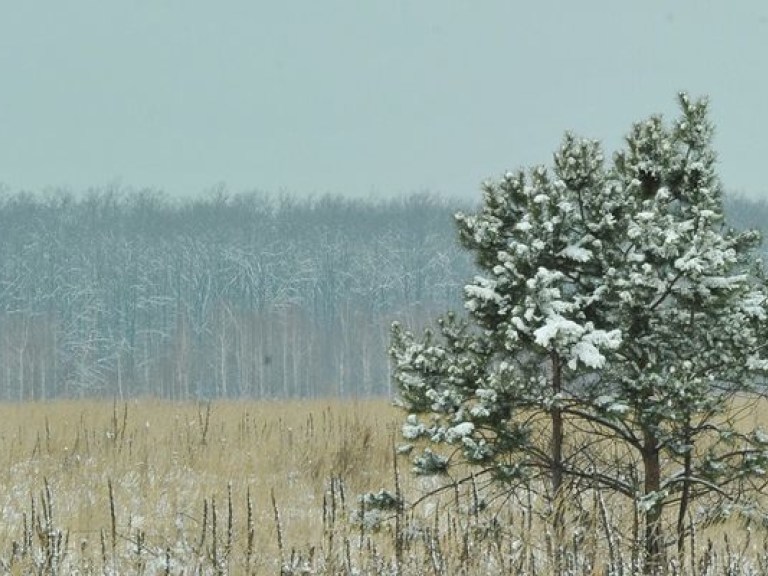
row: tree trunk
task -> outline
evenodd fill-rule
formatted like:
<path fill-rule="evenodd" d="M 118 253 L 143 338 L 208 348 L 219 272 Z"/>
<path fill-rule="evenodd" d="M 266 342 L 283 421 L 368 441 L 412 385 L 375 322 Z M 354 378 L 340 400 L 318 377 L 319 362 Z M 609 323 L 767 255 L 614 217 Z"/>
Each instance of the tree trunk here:
<path fill-rule="evenodd" d="M 551 477 L 553 498 L 557 498 L 561 489 L 563 476 L 563 460 L 562 456 L 563 432 L 563 426 L 562 411 L 558 406 L 556 401 L 551 409 L 552 434 L 551 449 Z M 558 396 L 562 390 L 562 378 L 561 361 L 559 355 L 554 351 L 550 353 L 552 366 L 552 387 L 553 395 Z"/>
<path fill-rule="evenodd" d="M 561 360 L 556 351 L 550 353 L 552 368 L 552 390 L 555 397 L 551 411 L 552 434 L 551 447 L 551 460 L 552 503 L 553 507 L 552 520 L 553 548 L 552 553 L 554 564 L 554 574 L 559 576 L 562 572 L 562 557 L 564 504 L 563 495 L 561 491 L 563 482 L 563 425 L 562 410 L 559 406 L 559 395 L 562 390 L 562 373 Z"/>
<path fill-rule="evenodd" d="M 644 568 L 644 575 L 655 575 L 663 573 L 662 511 L 663 507 L 661 501 L 654 499 L 653 503 L 647 510 L 645 516 L 645 524 L 644 547 L 645 551 Z M 644 477 L 644 495 L 658 494 L 661 488 L 661 472 L 660 455 L 655 434 L 647 430 L 644 432 L 643 455 Z"/>
<path fill-rule="evenodd" d="M 685 437 L 687 446 L 684 458 L 684 474 L 683 485 L 681 491 L 680 502 L 678 511 L 677 530 L 677 546 L 678 562 L 681 567 L 684 565 L 685 549 L 685 522 L 691 500 L 692 453 L 691 445 L 693 444 L 690 431 L 690 424 L 686 422 L 686 432 Z"/>

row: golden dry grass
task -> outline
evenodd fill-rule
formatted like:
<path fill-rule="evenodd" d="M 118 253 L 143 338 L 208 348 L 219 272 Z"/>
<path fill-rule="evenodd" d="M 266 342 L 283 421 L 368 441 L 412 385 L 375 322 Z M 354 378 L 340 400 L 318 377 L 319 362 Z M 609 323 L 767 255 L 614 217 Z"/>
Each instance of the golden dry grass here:
<path fill-rule="evenodd" d="M 62 402 L 0 406 L 0 442 L 3 446 L 0 473 L 0 556 L 8 567 L 12 563 L 31 565 L 31 549 L 42 547 L 35 529 L 29 528 L 34 505 L 38 523 L 44 524 L 45 490 L 50 493 L 52 509 L 51 527 L 68 539 L 69 557 L 77 553 L 83 567 L 115 564 L 116 570 L 124 569 L 145 547 L 146 562 L 163 569 L 208 564 L 214 551 L 221 558 L 230 539 L 229 572 L 241 573 L 248 543 L 248 503 L 250 497 L 253 529 L 251 568 L 254 573 L 274 573 L 279 570 L 279 555 L 272 494 L 280 517 L 285 555 L 294 546 L 322 545 L 324 536 L 323 505 L 341 507 L 341 494 L 334 494 L 337 503 L 329 503 L 329 484 L 335 477 L 334 492 L 344 491 L 346 513 L 355 508 L 357 493 L 381 488 L 392 470 L 392 444 L 400 417 L 385 401 L 219 402 L 210 405 L 180 404 L 146 400 L 116 405 L 98 402 Z M 116 543 L 112 544 L 112 506 L 114 510 Z M 213 539 L 213 511 L 216 515 L 216 548 Z M 228 530 L 230 500 L 232 508 L 232 530 Z"/>
<path fill-rule="evenodd" d="M 0 405 L 0 574 L 358 574 L 551 573 L 552 542 L 544 512 L 531 492 L 507 496 L 502 505 L 482 510 L 472 503 L 487 496 L 480 481 L 451 489 L 415 509 L 389 515 L 365 527 L 359 521 L 360 493 L 397 489 L 393 444 L 398 443 L 403 414 L 385 400 L 175 403 L 147 399 L 122 403 L 82 401 Z M 619 547 L 620 536 L 610 531 L 628 523 L 627 502 L 595 493 L 581 504 L 579 525 L 563 528 L 565 562 L 570 574 L 601 574 L 607 568 L 610 539 Z M 761 535 L 748 542 L 737 539 L 736 531 L 719 529 L 698 536 L 689 574 L 697 562 L 724 567 L 735 554 L 755 558 L 755 566 L 768 566 L 768 551 Z M 409 503 L 437 485 L 434 480 L 412 477 L 405 468 L 398 476 L 400 489 Z M 707 561 L 707 537 L 719 542 Z M 723 534 L 730 534 L 730 550 L 722 548 Z M 761 410 L 749 416 L 748 425 L 763 417 Z"/>

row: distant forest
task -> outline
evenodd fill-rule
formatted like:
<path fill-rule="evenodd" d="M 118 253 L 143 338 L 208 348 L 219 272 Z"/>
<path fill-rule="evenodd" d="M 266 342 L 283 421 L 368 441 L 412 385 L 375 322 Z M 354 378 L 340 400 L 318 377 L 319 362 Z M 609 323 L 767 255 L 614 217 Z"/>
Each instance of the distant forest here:
<path fill-rule="evenodd" d="M 333 395 L 380 395 L 390 393 L 387 351 L 390 323 L 397 319 L 416 327 L 442 311 L 460 308 L 462 285 L 474 274 L 471 260 L 458 245 L 451 215 L 458 209 L 472 209 L 426 193 L 393 200 L 357 200 L 326 196 L 314 199 L 219 192 L 191 200 L 173 200 L 158 192 L 107 190 L 80 195 L 7 193 L 0 196 L 0 401 L 91 396 L 123 398 L 148 395 L 172 399 L 228 397 L 313 397 Z M 768 229 L 768 204 L 730 197 L 727 206 L 731 226 Z"/>

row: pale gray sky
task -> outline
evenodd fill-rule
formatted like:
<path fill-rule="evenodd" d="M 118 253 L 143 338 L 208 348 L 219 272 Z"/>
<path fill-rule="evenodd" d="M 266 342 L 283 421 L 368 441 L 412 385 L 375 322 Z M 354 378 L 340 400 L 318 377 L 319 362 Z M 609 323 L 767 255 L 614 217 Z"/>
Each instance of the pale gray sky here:
<path fill-rule="evenodd" d="M 601 140 L 613 150 L 632 122 L 655 112 L 675 114 L 677 90 L 711 96 L 723 179 L 728 189 L 758 197 L 768 195 L 763 173 L 768 150 L 768 4 L 763 0 L 526 1 L 502 0 L 261 0 L 0 1 L 0 181 L 13 190 L 64 186 L 74 191 L 109 184 L 160 188 L 172 195 L 196 195 L 223 181 L 231 191 L 258 190 L 303 194 L 392 195 L 426 190 L 449 196 L 476 198 L 481 180 L 524 165 L 548 163 L 566 128 Z"/>

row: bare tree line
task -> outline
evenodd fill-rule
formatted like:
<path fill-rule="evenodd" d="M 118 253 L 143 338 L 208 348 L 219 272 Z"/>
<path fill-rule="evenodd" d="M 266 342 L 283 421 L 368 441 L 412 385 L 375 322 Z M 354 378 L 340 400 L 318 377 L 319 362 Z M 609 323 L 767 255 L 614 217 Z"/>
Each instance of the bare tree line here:
<path fill-rule="evenodd" d="M 221 191 L 190 201 L 173 201 L 159 193 L 100 190 L 79 197 L 60 192 L 46 195 L 8 194 L 0 199 L 0 399 L 16 400 L 93 395 L 118 396 L 154 395 L 167 398 L 304 396 L 387 393 L 389 382 L 386 353 L 389 322 L 398 316 L 418 322 L 436 311 L 455 306 L 472 265 L 454 244 L 451 218 L 455 207 L 425 193 L 387 202 L 360 201 L 330 197 L 308 200 L 252 194 L 231 196 Z"/>
<path fill-rule="evenodd" d="M 253 194 L 230 195 L 221 190 L 193 200 L 173 200 L 158 192 L 107 189 L 76 195 L 58 191 L 45 194 L 7 193 L 0 195 L 0 400 L 17 400 L 94 395 L 125 397 L 151 395 L 167 398 L 253 397 L 387 394 L 390 386 L 387 352 L 390 321 L 397 319 L 416 325 L 444 310 L 460 307 L 461 288 L 472 276 L 472 262 L 456 245 L 452 216 L 458 205 L 424 193 L 389 201 L 353 200 L 327 196 L 311 200 Z M 752 225 L 766 222 L 766 204 L 735 197 L 728 203 L 732 221 Z"/>

